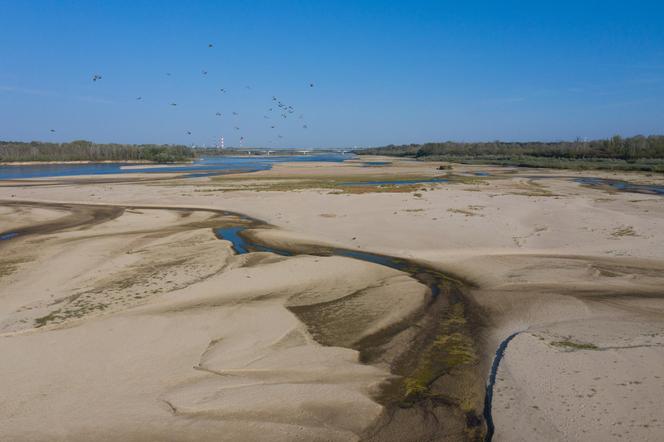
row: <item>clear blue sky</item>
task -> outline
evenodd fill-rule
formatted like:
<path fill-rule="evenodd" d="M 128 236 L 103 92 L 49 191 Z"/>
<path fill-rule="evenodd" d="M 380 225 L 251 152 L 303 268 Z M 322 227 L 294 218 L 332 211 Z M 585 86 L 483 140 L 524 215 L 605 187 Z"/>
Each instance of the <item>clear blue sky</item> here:
<path fill-rule="evenodd" d="M 58 140 L 87 139 L 100 142 L 212 144 L 222 134 L 227 145 L 238 145 L 242 135 L 245 145 L 311 147 L 369 145 L 447 140 L 550 140 L 664 133 L 664 2 L 660 1 L 386 1 L 126 1 L 36 1 L 0 0 L 0 140 Z M 285 119 L 279 117 L 272 95 L 296 109 Z M 92 82 L 93 74 L 103 75 L 100 81 Z"/>

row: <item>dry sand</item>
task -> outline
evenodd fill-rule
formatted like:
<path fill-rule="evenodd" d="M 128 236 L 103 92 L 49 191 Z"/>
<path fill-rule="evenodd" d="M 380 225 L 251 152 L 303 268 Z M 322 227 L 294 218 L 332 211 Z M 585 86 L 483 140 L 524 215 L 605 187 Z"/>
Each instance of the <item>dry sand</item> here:
<path fill-rule="evenodd" d="M 345 440 L 367 438 L 386 412 L 375 397 L 380 385 L 391 377 L 389 363 L 361 364 L 354 344 L 416 313 L 427 301 L 427 288 L 403 272 L 349 258 L 304 256 L 280 257 L 270 253 L 234 254 L 228 242 L 216 239 L 210 228 L 238 218 L 202 209 L 231 210 L 261 219 L 274 227 L 257 232 L 270 245 L 322 244 L 399 256 L 472 282 L 465 294 L 481 316 L 479 369 L 486 375 L 498 343 L 513 332 L 523 332 L 510 342 L 498 371 L 493 400 L 494 440 L 662 440 L 664 436 L 664 384 L 660 375 L 664 354 L 664 202 L 659 196 L 615 192 L 585 187 L 564 178 L 531 181 L 530 175 L 580 176 L 571 172 L 454 166 L 454 173 L 469 179 L 392 189 L 335 190 L 327 181 L 389 176 L 403 178 L 441 175 L 434 164 L 390 159 L 389 167 L 361 167 L 361 162 L 278 164 L 273 170 L 216 179 L 150 180 L 149 174 L 52 180 L 0 186 L 0 200 L 61 203 L 56 205 L 7 203 L 0 206 L 0 232 L 25 231 L 24 235 L 0 243 L 0 389 L 0 435 L 7 440 L 148 440 Z M 291 309 L 350 299 L 358 291 L 363 296 L 353 305 L 363 312 L 335 346 L 323 346 Z M 124 210 L 105 208 L 102 216 L 91 216 L 95 207 L 62 205 L 67 202 L 144 207 Z M 622 177 L 639 183 L 662 179 L 630 173 Z M 492 178 L 470 177 L 474 171 L 492 171 Z M 440 439 L 463 439 L 471 436 L 463 431 Z M 617 178 L 621 175 L 593 172 L 588 175 Z"/>

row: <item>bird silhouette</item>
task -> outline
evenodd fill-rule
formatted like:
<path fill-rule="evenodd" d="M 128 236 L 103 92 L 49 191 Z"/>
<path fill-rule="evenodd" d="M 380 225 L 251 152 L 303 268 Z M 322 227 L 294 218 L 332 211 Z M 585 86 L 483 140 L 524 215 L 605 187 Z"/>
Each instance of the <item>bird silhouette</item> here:
<path fill-rule="evenodd" d="M 217 113 L 215 115 L 220 117 L 223 115 L 219 112 L 215 112 Z"/>
<path fill-rule="evenodd" d="M 311 88 L 315 87 L 314 86 L 314 83 L 310 83 L 309 86 Z"/>
<path fill-rule="evenodd" d="M 142 100 L 142 97 L 140 96 L 135 98 L 137 99 L 135 100 Z"/>
<path fill-rule="evenodd" d="M 187 136 L 188 135 L 191 135 L 191 132 L 190 131 L 186 131 Z"/>
<path fill-rule="evenodd" d="M 55 129 L 50 129 L 51 134 L 52 133 L 55 133 L 56 132 Z"/>
<path fill-rule="evenodd" d="M 234 128 L 235 130 L 239 130 L 240 128 L 236 126 Z"/>
<path fill-rule="evenodd" d="M 169 105 L 173 106 L 177 106 L 177 103 L 172 103 Z"/>
<path fill-rule="evenodd" d="M 221 88 L 220 91 L 221 93 L 225 93 L 227 91 L 223 88 Z"/>
<path fill-rule="evenodd" d="M 308 127 L 305 123 L 302 127 L 305 129 L 309 128 Z"/>
<path fill-rule="evenodd" d="M 210 42 L 208 45 L 208 48 L 212 48 L 213 46 L 212 42 L 211 44 Z"/>
<path fill-rule="evenodd" d="M 238 113 L 234 111 L 234 112 L 231 113 L 235 116 L 238 116 L 239 114 Z"/>
<path fill-rule="evenodd" d="M 201 71 L 202 75 L 206 75 L 209 73 L 207 72 L 209 71 L 203 70 Z"/>
<path fill-rule="evenodd" d="M 92 76 L 92 81 L 95 82 L 102 79 L 102 76 L 97 74 L 94 74 L 93 78 Z"/>

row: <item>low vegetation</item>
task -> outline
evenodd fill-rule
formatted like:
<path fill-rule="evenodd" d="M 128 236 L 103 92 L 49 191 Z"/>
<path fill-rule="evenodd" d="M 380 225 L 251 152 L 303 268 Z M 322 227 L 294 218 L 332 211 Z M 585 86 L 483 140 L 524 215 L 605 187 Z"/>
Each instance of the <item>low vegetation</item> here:
<path fill-rule="evenodd" d="M 463 303 L 457 303 L 452 305 L 441 322 L 438 334 L 429 348 L 425 350 L 416 368 L 409 377 L 404 380 L 406 402 L 413 401 L 430 395 L 429 388 L 433 382 L 443 375 L 463 366 L 474 364 L 479 360 L 475 348 L 475 344 L 470 334 L 465 316 Z"/>
<path fill-rule="evenodd" d="M 598 348 L 597 346 L 591 343 L 586 343 L 578 342 L 567 339 L 566 340 L 556 341 L 551 342 L 551 346 L 560 347 L 572 350 L 597 350 Z"/>
<path fill-rule="evenodd" d="M 618 228 L 617 228 L 612 231 L 611 236 L 616 238 L 620 237 L 633 236 L 631 237 L 638 236 L 636 232 L 632 226 L 622 226 Z"/>
<path fill-rule="evenodd" d="M 347 176 L 325 175 L 304 178 L 283 176 L 253 176 L 244 180 L 240 180 L 235 176 L 224 175 L 212 178 L 212 182 L 218 185 L 223 185 L 223 191 L 245 190 L 256 191 L 293 191 L 313 189 L 331 190 L 337 192 L 358 194 L 387 192 L 396 193 L 408 193 L 421 189 L 422 184 L 435 177 L 423 175 L 355 175 Z M 209 192 L 217 190 L 208 187 L 201 192 Z M 422 180 L 423 183 L 412 183 L 413 180 Z"/>
<path fill-rule="evenodd" d="M 168 163 L 192 160 L 195 154 L 192 149 L 182 145 L 162 145 L 146 144 L 140 145 L 118 144 L 99 144 L 84 140 L 78 140 L 67 143 L 25 142 L 0 141 L 0 162 L 55 161 L 144 161 L 160 163 Z"/>

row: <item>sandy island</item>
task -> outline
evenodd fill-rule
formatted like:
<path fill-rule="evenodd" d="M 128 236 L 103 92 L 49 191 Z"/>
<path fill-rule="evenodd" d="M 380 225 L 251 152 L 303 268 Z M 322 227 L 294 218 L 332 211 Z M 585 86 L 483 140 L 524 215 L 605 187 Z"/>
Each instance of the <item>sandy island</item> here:
<path fill-rule="evenodd" d="M 133 174 L 0 182 L 0 235 L 12 234 L 0 241 L 0 440 L 286 440 L 482 440 L 488 430 L 496 441 L 661 441 L 664 433 L 664 198 L 581 185 L 572 178 L 587 175 L 661 185 L 664 178 L 635 173 L 578 172 L 453 165 L 453 170 L 438 170 L 439 164 L 389 159 L 387 165 L 366 168 L 361 160 L 342 163 L 284 163 L 262 172 L 184 179 L 178 174 Z M 246 228 L 245 238 L 268 248 L 240 255 L 213 230 L 231 226 Z M 338 254 L 335 250 L 362 251 L 403 260 L 400 268 Z M 490 410 L 486 411 L 485 387 L 497 348 L 510 335 L 491 388 Z M 374 184 L 393 180 L 426 182 Z"/>

